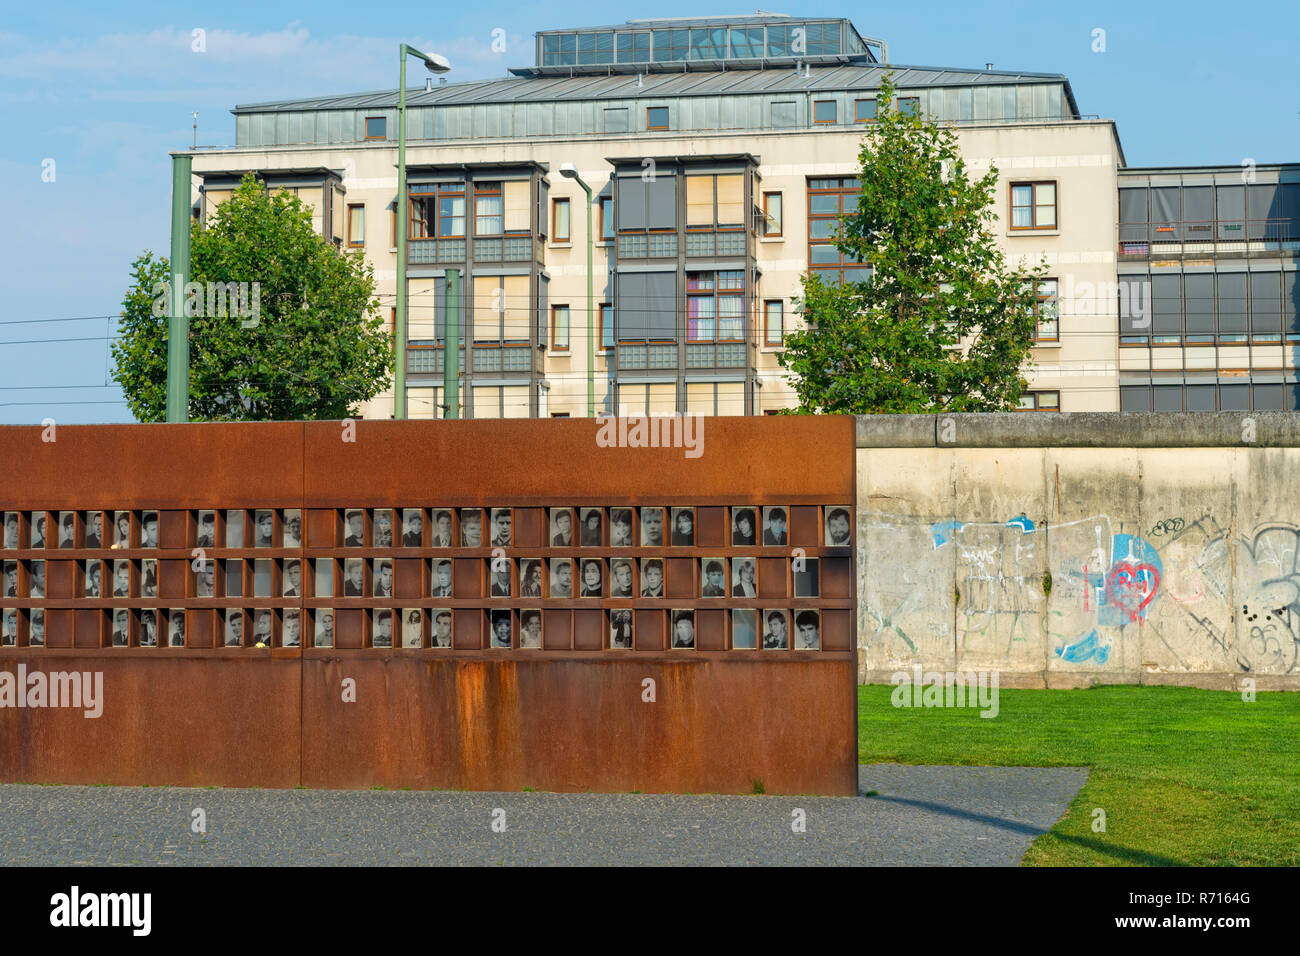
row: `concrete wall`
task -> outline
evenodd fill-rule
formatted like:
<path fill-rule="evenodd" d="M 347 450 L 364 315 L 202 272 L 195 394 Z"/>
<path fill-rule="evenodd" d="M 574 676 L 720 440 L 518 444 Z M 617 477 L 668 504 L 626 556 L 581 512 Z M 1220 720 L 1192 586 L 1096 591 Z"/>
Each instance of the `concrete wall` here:
<path fill-rule="evenodd" d="M 928 670 L 999 669 L 1004 686 L 1085 686 L 1092 683 L 1170 683 L 1227 688 L 1253 677 L 1258 688 L 1300 686 L 1300 419 L 1289 413 L 1200 413 L 1192 414 L 883 416 L 857 419 L 859 680 L 874 683 L 918 662 Z"/>

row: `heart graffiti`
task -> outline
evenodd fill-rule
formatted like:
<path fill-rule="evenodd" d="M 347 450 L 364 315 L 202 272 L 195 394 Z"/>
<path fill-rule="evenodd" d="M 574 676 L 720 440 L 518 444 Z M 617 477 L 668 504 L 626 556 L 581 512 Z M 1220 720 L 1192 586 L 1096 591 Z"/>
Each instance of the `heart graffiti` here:
<path fill-rule="evenodd" d="M 1148 563 L 1120 563 L 1113 566 L 1107 577 L 1107 595 L 1110 604 L 1123 609 L 1132 621 L 1136 621 L 1145 609 L 1155 597 L 1161 581 L 1161 574 L 1158 568 Z"/>

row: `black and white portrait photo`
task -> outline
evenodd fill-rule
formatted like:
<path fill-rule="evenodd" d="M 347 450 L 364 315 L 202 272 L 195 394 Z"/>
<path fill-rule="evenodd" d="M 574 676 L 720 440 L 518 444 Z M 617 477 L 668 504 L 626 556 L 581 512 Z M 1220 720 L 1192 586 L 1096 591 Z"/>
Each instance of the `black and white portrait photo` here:
<path fill-rule="evenodd" d="M 686 609 L 680 609 L 672 611 L 672 630 L 670 644 L 670 648 L 695 648 L 695 630 L 694 611 Z"/>
<path fill-rule="evenodd" d="M 373 597 L 393 597 L 393 565 L 391 559 L 377 559 L 373 564 L 372 572 L 373 592 Z"/>
<path fill-rule="evenodd" d="M 112 634 L 111 638 L 113 647 L 128 647 L 129 640 L 130 612 L 124 608 L 119 608 L 114 611 L 112 622 Z"/>
<path fill-rule="evenodd" d="M 45 640 L 44 609 L 37 608 L 30 610 L 28 644 L 30 646 L 45 646 Z"/>
<path fill-rule="evenodd" d="M 418 648 L 422 646 L 423 634 L 423 620 L 422 611 L 418 608 L 402 609 L 402 648 Z"/>
<path fill-rule="evenodd" d="M 254 631 L 252 641 L 253 645 L 267 647 L 272 646 L 273 614 L 270 609 L 259 609 L 254 612 Z"/>
<path fill-rule="evenodd" d="M 431 590 L 431 597 L 452 597 L 452 567 L 451 560 L 444 560 L 433 561 L 433 568 Z"/>
<path fill-rule="evenodd" d="M 756 581 L 756 560 L 752 558 L 734 558 L 732 562 L 732 597 L 747 598 L 757 598 Z"/>
<path fill-rule="evenodd" d="M 75 543 L 75 526 L 76 516 L 74 512 L 59 512 L 59 523 L 58 545 L 59 549 L 68 548 L 73 548 Z"/>
<path fill-rule="evenodd" d="M 633 561 L 629 559 L 617 559 L 611 562 L 611 581 L 610 596 L 614 598 L 634 598 L 634 580 Z"/>
<path fill-rule="evenodd" d="M 245 534 L 245 513 L 241 510 L 230 509 L 226 511 L 226 547 L 233 548 L 240 548 L 244 546 Z"/>
<path fill-rule="evenodd" d="M 301 563 L 299 559 L 286 559 L 283 566 L 282 587 L 283 597 L 301 597 L 303 593 L 301 578 Z"/>
<path fill-rule="evenodd" d="M 510 560 L 503 558 L 495 558 L 488 561 L 490 580 L 490 596 L 495 597 L 509 597 L 511 593 L 511 573 Z"/>
<path fill-rule="evenodd" d="M 552 559 L 549 563 L 550 574 L 549 579 L 549 596 L 553 598 L 569 598 L 573 596 L 572 587 L 572 577 L 573 571 L 571 559 Z"/>
<path fill-rule="evenodd" d="M 460 513 L 461 547 L 482 547 L 482 513 L 480 509 L 461 509 Z"/>
<path fill-rule="evenodd" d="M 632 533 L 633 525 L 633 513 L 631 509 L 611 509 L 610 516 L 610 545 L 614 547 L 631 547 L 633 543 Z"/>
<path fill-rule="evenodd" d="M 334 647 L 334 610 L 329 608 L 319 608 L 314 611 L 315 622 L 314 635 L 314 647 Z"/>
<path fill-rule="evenodd" d="M 581 524 L 580 545 L 584 547 L 599 547 L 602 543 L 602 510 L 598 508 L 584 508 L 579 511 Z"/>
<path fill-rule="evenodd" d="M 603 593 L 603 579 L 602 561 L 594 559 L 589 559 L 581 561 L 581 574 L 580 597 L 601 597 Z"/>
<path fill-rule="evenodd" d="M 763 650 L 789 649 L 787 616 L 785 610 L 763 610 L 762 613 L 764 629 L 763 638 Z"/>
<path fill-rule="evenodd" d="M 115 560 L 114 565 L 112 597 L 130 597 L 130 577 L 131 563 L 127 560 Z"/>
<path fill-rule="evenodd" d="M 551 509 L 549 514 L 551 547 L 570 547 L 574 545 L 572 521 L 573 513 L 570 508 Z"/>
<path fill-rule="evenodd" d="M 453 542 L 452 537 L 452 513 L 448 510 L 435 510 L 432 515 L 432 532 L 431 547 L 451 547 Z"/>
<path fill-rule="evenodd" d="M 142 548 L 157 548 L 159 540 L 159 520 L 157 511 L 147 511 L 142 513 Z"/>
<path fill-rule="evenodd" d="M 30 563 L 29 598 L 43 598 L 45 594 L 46 577 L 45 572 L 45 562 L 41 560 L 35 560 Z"/>
<path fill-rule="evenodd" d="M 732 648 L 737 649 L 756 649 L 756 612 L 751 609 L 733 609 L 731 613 L 732 627 Z"/>
<path fill-rule="evenodd" d="M 402 542 L 403 547 L 421 547 L 423 542 L 423 514 L 422 509 L 414 508 L 403 509 Z"/>
<path fill-rule="evenodd" d="M 755 509 L 750 507 L 732 508 L 732 546 L 754 546 L 756 542 L 755 529 Z"/>
<path fill-rule="evenodd" d="M 512 644 L 512 629 L 511 612 L 507 610 L 497 610 L 490 613 L 490 648 L 510 648 Z"/>
<path fill-rule="evenodd" d="M 273 546 L 274 513 L 270 510 L 256 510 L 255 515 L 254 538 L 254 546 L 260 548 L 268 548 Z"/>
<path fill-rule="evenodd" d="M 843 507 L 826 508 L 826 546 L 846 547 L 851 545 L 850 513 L 848 509 Z"/>
<path fill-rule="evenodd" d="M 654 558 L 646 558 L 641 560 L 641 581 L 640 596 L 644 598 L 655 598 L 662 599 L 664 595 L 664 565 L 662 559 Z"/>
<path fill-rule="evenodd" d="M 0 645 L 7 646 L 15 646 L 17 641 L 18 613 L 13 607 L 0 610 Z"/>
<path fill-rule="evenodd" d="M 663 508 L 642 507 L 640 511 L 641 523 L 641 536 L 640 543 L 642 547 L 664 547 Z"/>
<path fill-rule="evenodd" d="M 393 544 L 393 514 L 391 509 L 378 509 L 373 512 L 373 546 L 379 548 L 391 548 Z"/>
<path fill-rule="evenodd" d="M 19 516 L 17 512 L 6 512 L 4 516 L 3 543 L 3 547 L 7 549 L 16 549 L 18 544 Z"/>
<path fill-rule="evenodd" d="M 283 611 L 281 647 L 301 647 L 300 611 L 295 608 L 290 608 Z"/>
<path fill-rule="evenodd" d="M 46 516 L 45 512 L 32 512 L 30 520 L 31 522 L 31 540 L 30 547 L 33 549 L 44 549 L 46 546 Z"/>
<path fill-rule="evenodd" d="M 141 563 L 141 597 L 157 597 L 158 563 L 156 559 L 144 559 Z"/>
<path fill-rule="evenodd" d="M 215 593 L 215 562 L 211 559 L 199 563 L 199 569 L 195 571 L 196 579 L 196 587 L 195 592 L 197 597 L 213 597 Z"/>
<path fill-rule="evenodd" d="M 86 524 L 85 547 L 97 549 L 103 547 L 103 511 L 91 511 L 86 514 Z"/>
<path fill-rule="evenodd" d="M 141 647 L 158 647 L 157 634 L 157 611 L 153 609 L 143 609 L 140 615 L 140 630 L 139 643 Z"/>
<path fill-rule="evenodd" d="M 215 546 L 216 539 L 215 518 L 215 511 L 206 510 L 198 512 L 198 524 L 196 540 L 196 546 L 206 548 Z"/>
<path fill-rule="evenodd" d="M 633 645 L 633 611 L 629 609 L 612 609 L 610 613 L 610 647 L 616 649 L 631 649 Z"/>
<path fill-rule="evenodd" d="M 726 596 L 726 573 L 725 560 L 721 558 L 703 558 L 701 562 L 701 596 L 707 598 L 720 598 Z"/>
<path fill-rule="evenodd" d="M 297 509 L 284 510 L 283 517 L 282 540 L 282 547 L 291 548 L 302 547 L 302 521 L 301 510 Z"/>
<path fill-rule="evenodd" d="M 795 650 L 818 650 L 820 645 L 819 622 L 819 613 L 813 609 L 799 610 L 795 615 Z"/>
<path fill-rule="evenodd" d="M 181 609 L 172 609 L 169 615 L 168 638 L 168 647 L 183 647 L 185 640 L 185 611 Z"/>
<path fill-rule="evenodd" d="M 520 597 L 537 598 L 542 597 L 542 563 L 540 559 L 522 560 L 519 567 L 520 590 Z"/>
<path fill-rule="evenodd" d="M 97 598 L 101 597 L 101 562 L 97 560 L 86 561 L 84 570 L 85 592 L 85 597 Z M 202 578 L 199 574 L 199 586 L 201 587 Z M 197 596 L 204 596 L 200 592 Z"/>
<path fill-rule="evenodd" d="M 391 648 L 393 631 L 392 611 L 388 609 L 377 609 L 373 611 L 372 626 L 372 646 L 378 648 Z"/>
<path fill-rule="evenodd" d="M 511 543 L 511 510 L 507 508 L 491 509 L 492 534 L 491 539 L 491 547 L 509 547 Z"/>
<path fill-rule="evenodd" d="M 787 542 L 787 513 L 784 507 L 763 507 L 763 514 L 764 525 L 763 530 L 763 546 L 785 546 Z"/>
<path fill-rule="evenodd" d="M 254 571 L 253 586 L 253 597 L 272 597 L 272 579 L 273 563 L 271 559 L 254 559 L 253 564 Z"/>
<path fill-rule="evenodd" d="M 450 610 L 434 608 L 431 612 L 433 623 L 433 629 L 431 639 L 431 647 L 451 648 L 452 638 L 452 616 Z"/>
<path fill-rule="evenodd" d="M 520 647 L 526 649 L 540 649 L 542 645 L 542 614 L 540 610 L 530 609 L 520 612 Z"/>
<path fill-rule="evenodd" d="M 815 558 L 793 558 L 792 563 L 792 571 L 795 597 L 819 597 L 819 561 Z"/>
<path fill-rule="evenodd" d="M 345 536 L 344 543 L 346 547 L 361 547 L 365 546 L 364 535 L 364 512 L 360 509 L 347 509 L 345 513 Z"/>
<path fill-rule="evenodd" d="M 344 597 L 364 597 L 364 562 L 362 558 L 345 559 L 345 572 Z"/>
<path fill-rule="evenodd" d="M 4 564 L 4 597 L 18 597 L 18 563 L 15 561 L 6 561 Z"/>
<path fill-rule="evenodd" d="M 676 547 L 683 546 L 693 546 L 695 542 L 694 525 L 694 508 L 671 508 L 672 521 L 671 536 L 671 544 Z"/>

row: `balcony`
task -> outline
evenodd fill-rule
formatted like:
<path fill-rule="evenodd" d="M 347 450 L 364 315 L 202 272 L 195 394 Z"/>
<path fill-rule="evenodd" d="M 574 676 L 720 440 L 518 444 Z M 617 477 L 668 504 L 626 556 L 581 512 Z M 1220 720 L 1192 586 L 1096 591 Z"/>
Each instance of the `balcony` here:
<path fill-rule="evenodd" d="M 678 366 L 678 346 L 673 343 L 620 343 L 616 349 L 617 370 L 676 370 Z M 742 369 L 746 367 L 746 342 L 703 343 L 693 342 L 686 345 L 686 368 L 691 369 Z"/>
<path fill-rule="evenodd" d="M 474 259 L 476 263 L 541 261 L 540 240 L 531 235 L 475 238 L 473 245 Z M 408 263 L 416 264 L 462 263 L 466 261 L 467 241 L 463 238 L 410 238 L 408 245 Z"/>
<path fill-rule="evenodd" d="M 745 256 L 745 234 L 743 230 L 732 230 L 728 231 L 692 231 L 686 233 L 686 257 L 718 258 L 739 257 Z"/>
<path fill-rule="evenodd" d="M 525 373 L 543 371 L 542 352 L 525 343 L 500 345 L 489 345 L 475 344 L 472 350 L 472 373 Z M 407 370 L 409 374 L 442 374 L 444 367 L 444 351 L 441 347 L 409 343 L 407 354 Z M 461 348 L 461 371 L 466 370 L 465 351 Z"/>
<path fill-rule="evenodd" d="M 651 258 L 675 258 L 677 254 L 677 235 L 674 231 L 662 233 L 629 233 L 617 235 L 617 258 L 622 259 Z"/>
<path fill-rule="evenodd" d="M 1128 261 L 1170 257 L 1190 257 L 1194 258 L 1272 256 L 1300 252 L 1300 220 L 1283 219 L 1221 221 L 1185 221 L 1150 223 L 1120 223 L 1119 259 Z"/>

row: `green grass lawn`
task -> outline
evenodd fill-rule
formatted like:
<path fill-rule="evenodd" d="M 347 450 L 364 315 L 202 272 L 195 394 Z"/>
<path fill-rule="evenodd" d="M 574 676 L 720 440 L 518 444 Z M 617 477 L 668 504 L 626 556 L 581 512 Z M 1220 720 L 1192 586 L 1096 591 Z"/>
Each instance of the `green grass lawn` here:
<path fill-rule="evenodd" d="M 1169 687 L 1107 686 L 1084 690 L 1000 690 L 1000 710 L 996 718 L 982 720 L 977 709 L 892 707 L 891 686 L 859 687 L 859 758 L 861 762 L 1010 766 L 1079 766 L 1088 768 L 1090 777 L 1059 824 L 1034 842 L 1024 860 L 1026 865 L 1300 865 L 1300 693 L 1259 693 L 1255 702 L 1244 703 L 1239 693 Z M 1093 832 L 1093 808 L 1105 809 L 1106 832 Z"/>

